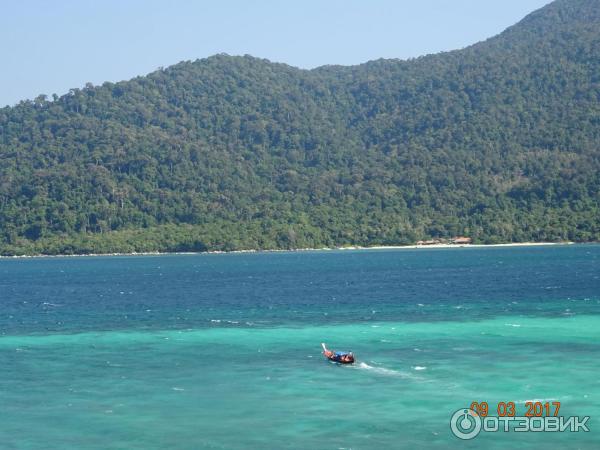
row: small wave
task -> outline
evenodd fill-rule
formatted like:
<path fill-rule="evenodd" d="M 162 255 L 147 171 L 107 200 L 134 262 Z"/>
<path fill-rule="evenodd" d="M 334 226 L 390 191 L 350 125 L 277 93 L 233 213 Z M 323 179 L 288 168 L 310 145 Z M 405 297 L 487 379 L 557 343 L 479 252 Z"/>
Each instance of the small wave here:
<path fill-rule="evenodd" d="M 524 404 L 529 402 L 534 403 L 538 402 L 542 403 L 556 401 L 559 399 L 555 398 L 550 398 L 542 399 L 544 398 L 540 398 L 538 399 L 532 399 L 522 400 L 518 400 L 514 403 L 519 404 Z"/>
<path fill-rule="evenodd" d="M 210 319 L 210 322 L 216 324 L 224 323 L 234 325 L 239 325 L 240 323 L 241 322 L 236 320 L 218 319 Z M 252 326 L 255 324 L 252 322 L 245 322 L 246 325 Z"/>
<path fill-rule="evenodd" d="M 503 324 L 506 326 L 517 327 L 521 327 L 521 325 L 519 324 L 507 323 Z"/>
<path fill-rule="evenodd" d="M 413 369 L 417 371 L 427 370 L 426 369 L 428 368 L 424 366 L 414 366 Z"/>
<path fill-rule="evenodd" d="M 185 389 L 184 388 L 176 387 L 172 387 L 172 390 L 175 391 L 185 391 Z"/>
<path fill-rule="evenodd" d="M 395 370 L 381 367 L 375 367 L 361 361 L 356 368 L 360 370 L 364 370 L 381 375 L 387 376 L 391 376 L 405 378 L 412 378 L 410 374 Z"/>

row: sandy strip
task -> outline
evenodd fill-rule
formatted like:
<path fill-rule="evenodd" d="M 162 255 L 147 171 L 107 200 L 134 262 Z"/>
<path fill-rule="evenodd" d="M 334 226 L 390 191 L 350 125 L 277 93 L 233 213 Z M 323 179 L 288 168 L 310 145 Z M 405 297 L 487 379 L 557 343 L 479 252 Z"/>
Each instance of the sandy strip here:
<path fill-rule="evenodd" d="M 571 245 L 575 242 L 527 242 L 525 243 L 483 244 L 443 244 L 421 245 L 389 246 L 348 246 L 332 248 L 303 248 L 290 250 L 280 249 L 263 250 L 249 249 L 245 250 L 223 251 L 191 252 L 147 252 L 92 254 L 80 254 L 46 255 L 42 254 L 30 255 L 0 256 L 0 259 L 33 258 L 88 257 L 115 256 L 149 256 L 172 255 L 224 254 L 237 253 L 264 253 L 287 252 L 331 251 L 366 250 L 388 250 L 423 249 L 483 248 L 506 247 L 550 246 Z"/>

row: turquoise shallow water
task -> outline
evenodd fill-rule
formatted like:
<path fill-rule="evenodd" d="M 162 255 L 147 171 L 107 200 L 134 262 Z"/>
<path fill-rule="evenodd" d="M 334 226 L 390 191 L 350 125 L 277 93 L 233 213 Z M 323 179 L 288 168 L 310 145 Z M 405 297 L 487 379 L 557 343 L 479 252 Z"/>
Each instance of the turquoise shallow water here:
<path fill-rule="evenodd" d="M 599 448 L 600 386 L 600 246 L 561 247 L 211 255 L 15 260 L 0 260 L 0 439 L 1 447 L 22 449 L 285 448 L 440 448 Z M 525 400 L 561 401 L 561 415 L 591 416 L 588 433 L 484 433 L 472 441 L 460 441 L 450 433 L 450 415 L 473 401 L 515 401 L 519 412 L 525 412 Z M 359 359 L 355 367 L 340 366 L 323 361 L 319 345 L 323 340 L 336 349 L 352 349 Z"/>

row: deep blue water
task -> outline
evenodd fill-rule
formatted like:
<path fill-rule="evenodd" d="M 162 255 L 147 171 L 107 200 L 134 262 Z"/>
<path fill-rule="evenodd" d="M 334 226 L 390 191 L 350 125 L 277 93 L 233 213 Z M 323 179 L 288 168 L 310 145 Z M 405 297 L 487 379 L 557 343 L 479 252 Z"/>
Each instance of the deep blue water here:
<path fill-rule="evenodd" d="M 600 291 L 600 247 L 590 246 L 465 249 L 438 249 L 236 254 L 61 258 L 0 260 L 0 288 L 2 305 L 0 329 L 4 335 L 40 332 L 76 332 L 90 330 L 172 329 L 232 326 L 296 326 L 371 321 L 415 321 L 470 320 L 508 314 L 529 314 L 552 317 L 572 313 L 598 313 L 597 297 Z"/>

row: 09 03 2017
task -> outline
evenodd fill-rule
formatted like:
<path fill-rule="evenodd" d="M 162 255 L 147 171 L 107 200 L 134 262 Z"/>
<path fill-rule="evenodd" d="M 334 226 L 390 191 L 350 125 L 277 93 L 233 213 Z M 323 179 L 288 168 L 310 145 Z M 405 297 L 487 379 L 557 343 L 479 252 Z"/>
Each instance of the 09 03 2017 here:
<path fill-rule="evenodd" d="M 511 401 L 507 402 L 498 402 L 497 404 L 493 404 L 483 401 L 481 402 L 473 401 L 469 408 L 478 415 L 482 417 L 485 417 L 495 412 L 499 417 L 513 417 L 517 416 L 532 417 L 537 417 L 558 416 L 561 407 L 561 403 L 557 401 L 548 402 L 534 401 L 526 401 L 524 404 L 526 410 L 523 415 L 518 412 L 516 403 Z M 495 405 L 495 411 L 492 409 Z"/>

